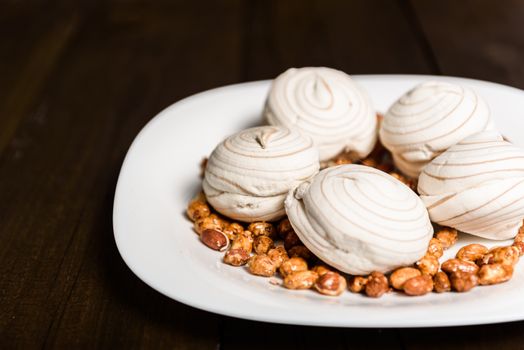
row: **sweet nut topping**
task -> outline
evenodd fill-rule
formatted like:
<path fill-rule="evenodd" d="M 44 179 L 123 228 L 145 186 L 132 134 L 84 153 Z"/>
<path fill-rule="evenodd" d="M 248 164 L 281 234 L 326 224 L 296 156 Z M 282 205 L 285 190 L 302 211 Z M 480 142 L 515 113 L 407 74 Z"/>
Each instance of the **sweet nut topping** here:
<path fill-rule="evenodd" d="M 279 222 L 279 223 L 277 227 L 277 232 L 278 236 L 282 239 L 285 239 L 286 235 L 290 232 L 294 230 L 293 229 L 288 218 L 286 218 Z"/>
<path fill-rule="evenodd" d="M 362 160 L 361 163 L 363 165 L 376 168 L 378 164 L 376 160 L 372 158 L 366 158 Z M 350 164 L 351 162 L 347 163 Z"/>
<path fill-rule="evenodd" d="M 329 272 L 318 277 L 314 285 L 316 290 L 320 293 L 326 295 L 333 296 L 337 296 L 341 294 L 347 287 L 347 282 L 343 276 L 335 272 Z"/>
<path fill-rule="evenodd" d="M 291 289 L 307 289 L 311 288 L 319 277 L 317 273 L 313 271 L 305 270 L 307 271 L 299 271 L 288 274 L 284 279 L 283 284 L 286 288 Z"/>
<path fill-rule="evenodd" d="M 253 239 L 252 239 L 249 231 L 244 231 L 243 233 L 239 235 L 233 240 L 231 245 L 231 249 L 242 249 L 248 254 L 252 253 L 253 243 Z"/>
<path fill-rule="evenodd" d="M 438 293 L 448 292 L 451 290 L 451 286 L 449 278 L 445 272 L 441 271 L 434 275 L 433 282 L 434 291 Z"/>
<path fill-rule="evenodd" d="M 314 256 L 308 248 L 303 245 L 296 245 L 289 249 L 288 254 L 289 252 L 289 256 L 294 257 L 300 257 L 306 260 L 310 260 L 315 257 Z"/>
<path fill-rule="evenodd" d="M 307 262 L 303 259 L 298 257 L 293 257 L 285 261 L 280 265 L 279 270 L 280 274 L 284 277 L 294 272 L 300 271 L 304 271 L 308 270 Z"/>
<path fill-rule="evenodd" d="M 253 222 L 248 226 L 248 230 L 253 233 L 253 237 L 262 236 L 267 236 L 273 238 L 275 235 L 275 230 L 274 226 L 270 223 L 266 222 Z"/>
<path fill-rule="evenodd" d="M 250 258 L 248 266 L 249 266 L 249 270 L 252 274 L 267 277 L 273 276 L 276 271 L 276 267 L 270 257 L 265 254 L 259 254 L 261 255 L 256 255 Z"/>
<path fill-rule="evenodd" d="M 444 250 L 441 242 L 436 238 L 432 238 L 430 241 L 427 252 L 427 254 L 435 256 L 437 259 L 443 256 L 443 251 Z"/>
<path fill-rule="evenodd" d="M 351 151 L 361 158 L 366 157 L 372 150 L 377 138 L 377 121 L 372 104 L 366 93 L 345 73 L 334 69 L 323 67 L 306 67 L 302 68 L 291 68 L 274 79 L 267 99 L 264 111 L 264 117 L 270 125 L 285 125 L 297 129 L 311 137 L 320 154 L 320 161 L 326 161 L 336 156 L 342 151 Z M 301 118 L 296 116 L 308 116 Z"/>
<path fill-rule="evenodd" d="M 516 247 L 519 251 L 519 257 L 523 256 L 524 254 L 524 242 L 520 241 L 522 242 L 514 242 L 512 246 Z"/>
<path fill-rule="evenodd" d="M 294 231 L 290 231 L 286 236 L 284 239 L 284 246 L 286 250 L 290 250 L 293 247 L 297 245 L 301 244 L 301 242 L 298 236 Z"/>
<path fill-rule="evenodd" d="M 439 267 L 439 263 L 438 258 L 432 255 L 426 254 L 422 259 L 416 262 L 416 265 L 418 269 L 423 273 L 421 274 L 426 274 L 431 276 L 435 275 L 438 271 Z"/>
<path fill-rule="evenodd" d="M 272 248 L 273 248 L 274 244 L 273 240 L 270 237 L 266 236 L 256 236 L 254 240 L 253 247 L 256 253 L 259 254 L 265 254 Z"/>
<path fill-rule="evenodd" d="M 395 270 L 390 276 L 389 280 L 392 287 L 398 290 L 402 290 L 405 282 L 410 279 L 416 277 L 420 276 L 422 274 L 420 270 L 415 268 L 409 267 L 404 267 Z"/>
<path fill-rule="evenodd" d="M 223 229 L 224 234 L 226 234 L 230 240 L 234 240 L 236 237 L 244 232 L 244 228 L 240 224 L 236 223 L 229 223 L 226 228 Z"/>
<path fill-rule="evenodd" d="M 358 293 L 363 292 L 365 288 L 368 281 L 368 278 L 363 276 L 354 276 L 349 279 L 348 285 L 348 289 L 352 292 L 354 293 Z"/>
<path fill-rule="evenodd" d="M 334 160 L 334 164 L 332 165 L 340 165 L 347 164 L 351 164 L 354 162 L 351 159 L 343 156 L 339 157 L 338 157 Z"/>
<path fill-rule="evenodd" d="M 463 247 L 457 252 L 456 257 L 457 258 L 462 260 L 474 262 L 479 259 L 480 259 L 488 252 L 488 248 L 483 245 L 479 244 L 470 244 Z"/>
<path fill-rule="evenodd" d="M 274 248 L 269 250 L 267 254 L 273 262 L 277 268 L 279 268 L 283 262 L 289 259 L 288 255 L 286 251 L 283 246 L 278 246 Z"/>
<path fill-rule="evenodd" d="M 226 250 L 229 244 L 229 240 L 227 236 L 222 232 L 215 229 L 205 229 L 202 233 L 200 237 L 203 243 L 210 248 L 216 250 L 221 251 Z"/>
<path fill-rule="evenodd" d="M 211 213 L 209 206 L 206 204 L 204 200 L 199 199 L 195 199 L 190 202 L 187 209 L 187 216 L 188 216 L 190 220 L 195 221 L 206 217 L 210 215 Z"/>
<path fill-rule="evenodd" d="M 436 238 L 441 242 L 443 249 L 447 249 L 454 245 L 457 242 L 458 238 L 458 234 L 457 230 L 452 228 L 447 227 L 441 229 L 437 232 L 435 234 L 435 238 Z"/>
<path fill-rule="evenodd" d="M 199 219 L 194 222 L 194 229 L 200 236 L 204 230 L 209 229 L 221 230 L 223 229 L 221 219 L 219 219 L 217 215 L 213 214 L 209 215 L 209 216 Z"/>
<path fill-rule="evenodd" d="M 479 268 L 475 263 L 468 261 L 458 259 L 450 259 L 444 262 L 441 267 L 443 271 L 449 274 L 455 273 L 459 271 L 465 273 L 475 274 L 478 272 Z"/>
<path fill-rule="evenodd" d="M 513 273 L 513 265 L 506 265 L 498 263 L 483 265 L 480 269 L 478 274 L 479 280 L 479 284 L 484 285 L 488 285 L 500 283 L 508 281 L 512 277 Z"/>
<path fill-rule="evenodd" d="M 506 265 L 514 266 L 518 262 L 520 254 L 519 248 L 515 246 L 507 246 L 505 247 L 499 247 L 493 248 L 481 259 L 476 262 L 480 265 L 499 263 Z"/>
<path fill-rule="evenodd" d="M 365 292 L 367 296 L 376 298 L 380 297 L 385 293 L 389 291 L 389 287 L 387 277 L 382 273 L 375 271 L 369 275 L 368 280 L 365 287 Z"/>
<path fill-rule="evenodd" d="M 245 265 L 248 261 L 250 257 L 248 253 L 241 248 L 237 248 L 239 249 L 231 249 L 226 252 L 223 259 L 224 263 L 234 266 L 240 266 Z"/>
<path fill-rule="evenodd" d="M 329 272 L 333 272 L 329 268 L 324 265 L 316 265 L 312 270 L 316 272 L 319 276 L 323 275 Z"/>
<path fill-rule="evenodd" d="M 466 292 L 478 285 L 478 277 L 476 274 L 462 271 L 458 270 L 455 272 L 451 273 L 450 278 L 450 282 L 452 289 L 458 292 Z"/>
<path fill-rule="evenodd" d="M 432 277 L 424 274 L 424 275 L 417 276 L 409 279 L 404 283 L 403 288 L 404 292 L 408 295 L 413 296 L 420 296 L 428 293 L 432 291 L 434 287 Z"/>

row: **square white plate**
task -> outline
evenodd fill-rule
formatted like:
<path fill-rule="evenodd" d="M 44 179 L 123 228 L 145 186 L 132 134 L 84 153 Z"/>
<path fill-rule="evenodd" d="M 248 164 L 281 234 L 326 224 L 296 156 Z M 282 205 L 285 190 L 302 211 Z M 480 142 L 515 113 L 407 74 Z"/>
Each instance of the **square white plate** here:
<path fill-rule="evenodd" d="M 270 82 L 261 81 L 222 87 L 192 96 L 170 106 L 149 122 L 138 135 L 129 150 L 121 170 L 115 195 L 113 219 L 115 239 L 120 253 L 127 264 L 135 274 L 154 289 L 180 302 L 212 312 L 241 318 L 279 323 L 345 327 L 417 327 L 484 324 L 524 319 L 524 264 L 519 264 L 512 280 L 504 284 L 487 287 L 479 287 L 467 293 L 428 294 L 422 297 L 408 297 L 393 292 L 379 299 L 373 299 L 347 292 L 339 297 L 327 297 L 311 291 L 292 291 L 270 284 L 268 279 L 251 275 L 243 268 L 232 267 L 221 263 L 222 253 L 212 251 L 202 244 L 192 229 L 192 224 L 184 215 L 187 202 L 200 190 L 199 162 L 212 151 L 216 144 L 228 135 L 261 122 L 261 113 Z M 522 134 L 524 127 L 524 91 L 493 83 L 460 78 L 404 75 L 367 75 L 354 77 L 369 93 L 378 111 L 385 111 L 390 104 L 403 93 L 418 83 L 430 79 L 445 80 L 473 87 L 488 101 L 494 118 L 502 134 L 520 146 L 524 145 Z M 454 249 L 448 251 L 445 257 L 454 254 L 460 246 L 472 242 L 493 243 L 464 234 Z"/>

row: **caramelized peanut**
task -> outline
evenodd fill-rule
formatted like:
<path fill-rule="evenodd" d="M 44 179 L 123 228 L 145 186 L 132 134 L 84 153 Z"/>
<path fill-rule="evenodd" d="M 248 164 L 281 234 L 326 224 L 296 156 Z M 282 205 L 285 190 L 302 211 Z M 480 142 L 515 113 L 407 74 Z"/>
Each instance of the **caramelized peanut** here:
<path fill-rule="evenodd" d="M 348 288 L 351 292 L 355 293 L 359 293 L 365 290 L 366 285 L 368 281 L 368 278 L 363 276 L 352 276 L 349 280 L 348 284 Z"/>
<path fill-rule="evenodd" d="M 227 236 L 223 232 L 213 229 L 205 229 L 202 233 L 200 237 L 202 242 L 211 249 L 221 251 L 226 250 L 229 244 L 229 240 Z"/>
<path fill-rule="evenodd" d="M 480 269 L 478 274 L 479 278 L 479 284 L 484 285 L 488 285 L 502 283 L 510 280 L 513 274 L 513 265 L 506 265 L 498 263 L 490 264 L 483 265 Z"/>
<path fill-rule="evenodd" d="M 272 260 L 268 256 L 263 254 L 253 256 L 249 260 L 249 270 L 252 274 L 267 277 L 273 276 L 276 271 L 276 267 Z"/>
<path fill-rule="evenodd" d="M 245 231 L 241 234 L 237 235 L 237 237 L 232 241 L 231 245 L 231 249 L 242 249 L 248 254 L 252 253 L 253 243 L 253 239 L 252 239 L 249 231 Z"/>
<path fill-rule="evenodd" d="M 286 288 L 291 289 L 308 289 L 312 287 L 315 283 L 319 277 L 317 273 L 313 271 L 307 270 L 305 271 L 298 271 L 288 274 L 284 279 L 283 284 Z"/>
<path fill-rule="evenodd" d="M 212 215 L 198 219 L 194 222 L 194 229 L 200 236 L 204 230 L 209 229 L 213 229 L 217 230 L 222 231 L 223 228 L 221 219 L 216 215 L 214 214 L 210 214 Z"/>
<path fill-rule="evenodd" d="M 456 259 L 450 259 L 443 263 L 441 267 L 443 271 L 449 274 L 451 274 L 460 271 L 460 272 L 476 274 L 478 272 L 479 268 L 476 264 L 469 261 L 462 260 L 458 259 L 454 258 Z"/>
<path fill-rule="evenodd" d="M 303 259 L 298 257 L 293 257 L 285 261 L 280 265 L 279 270 L 280 274 L 284 277 L 291 273 L 299 271 L 304 271 L 308 270 L 307 262 Z"/>
<path fill-rule="evenodd" d="M 346 290 L 347 284 L 345 278 L 341 275 L 335 272 L 330 272 L 318 277 L 314 285 L 316 290 L 320 293 L 325 295 L 334 296 L 338 296 Z"/>
<path fill-rule="evenodd" d="M 418 268 L 422 273 L 423 274 L 431 275 L 431 276 L 435 275 L 438 271 L 439 267 L 439 263 L 438 258 L 432 255 L 426 254 L 422 259 L 416 262 L 417 269 Z"/>
<path fill-rule="evenodd" d="M 271 223 L 267 222 L 253 222 L 248 226 L 248 230 L 253 233 L 253 237 L 261 236 L 262 235 L 274 238 L 275 236 L 276 231 L 274 227 Z"/>
<path fill-rule="evenodd" d="M 385 293 L 389 291 L 389 285 L 386 276 L 382 273 L 375 271 L 369 275 L 368 280 L 365 287 L 365 292 L 367 296 L 376 298 L 380 297 Z"/>
<path fill-rule="evenodd" d="M 514 266 L 518 262 L 520 254 L 519 248 L 515 246 L 507 246 L 505 247 L 496 247 L 491 249 L 483 258 L 478 260 L 477 263 L 481 265 L 488 264 L 501 263 L 501 264 Z"/>
<path fill-rule="evenodd" d="M 436 273 L 433 279 L 434 291 L 438 293 L 448 292 L 451 290 L 451 286 L 450 281 L 448 276 L 445 272 L 441 271 L 440 271 Z"/>
<path fill-rule="evenodd" d="M 263 236 L 258 236 L 254 238 L 253 247 L 254 251 L 258 254 L 264 254 L 268 253 L 269 250 L 274 247 L 274 243 L 272 239 L 268 236 L 267 236 L 261 235 Z"/>
<path fill-rule="evenodd" d="M 458 292 L 466 292 L 478 285 L 478 278 L 476 274 L 462 271 L 458 270 L 455 272 L 451 273 L 450 278 L 450 282 L 452 289 Z"/>
<path fill-rule="evenodd" d="M 202 219 L 210 215 L 211 213 L 210 209 L 205 200 L 198 199 L 194 199 L 188 205 L 186 213 L 190 220 L 195 221 Z"/>
<path fill-rule="evenodd" d="M 314 271 L 320 276 L 328 272 L 333 272 L 329 268 L 324 265 L 316 265 L 312 270 Z"/>
<path fill-rule="evenodd" d="M 479 244 L 470 244 L 463 247 L 457 252 L 456 257 L 457 258 L 462 260 L 474 262 L 479 259 L 480 259 L 488 252 L 488 248 L 483 245 Z"/>
<path fill-rule="evenodd" d="M 441 242 L 443 249 L 447 249 L 454 245 L 457 242 L 458 238 L 458 233 L 456 229 L 451 228 L 447 227 L 448 228 L 443 228 L 436 232 L 435 234 L 435 238 L 436 238 Z"/>
<path fill-rule="evenodd" d="M 278 235 L 281 239 L 285 239 L 286 235 L 291 231 L 293 231 L 293 229 L 288 218 L 286 218 L 279 222 L 277 229 L 277 233 Z"/>
<path fill-rule="evenodd" d="M 267 254 L 271 259 L 274 263 L 277 268 L 279 268 L 283 262 L 289 259 L 288 255 L 286 251 L 283 246 L 278 246 L 274 248 L 269 250 Z"/>
<path fill-rule="evenodd" d="M 433 290 L 433 281 L 430 275 L 423 274 L 419 276 L 413 277 L 409 279 L 404 283 L 403 288 L 404 292 L 408 295 L 413 296 L 420 296 L 428 293 Z"/>
<path fill-rule="evenodd" d="M 389 281 L 390 279 L 390 285 L 394 288 L 398 290 L 402 290 L 405 282 L 411 278 L 420 276 L 422 274 L 420 270 L 412 267 L 404 267 L 395 270 L 390 276 Z"/>
<path fill-rule="evenodd" d="M 226 252 L 223 259 L 224 263 L 234 266 L 240 266 L 244 265 L 248 262 L 249 258 L 249 254 L 242 249 L 240 248 L 238 249 L 231 249 Z"/>
<path fill-rule="evenodd" d="M 443 256 L 443 251 L 444 250 L 442 244 L 439 239 L 433 238 L 430 241 L 427 252 L 428 254 L 433 256 L 437 258 L 437 259 Z"/>

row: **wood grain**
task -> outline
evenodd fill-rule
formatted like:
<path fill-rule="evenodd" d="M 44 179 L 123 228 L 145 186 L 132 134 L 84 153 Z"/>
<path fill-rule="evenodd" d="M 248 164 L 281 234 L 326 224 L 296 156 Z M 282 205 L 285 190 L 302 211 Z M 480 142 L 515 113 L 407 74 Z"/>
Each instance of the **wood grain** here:
<path fill-rule="evenodd" d="M 519 0 L 489 1 L 328 0 L 296 1 L 229 0 L 217 2 L 149 1 L 33 1 L 3 1 L 0 6 L 0 198 L 0 348 L 131 348 L 212 349 L 276 348 L 291 349 L 461 349 L 522 348 L 524 323 L 453 328 L 396 330 L 323 328 L 278 325 L 227 318 L 191 308 L 162 296 L 135 277 L 120 257 L 113 241 L 111 217 L 114 190 L 122 160 L 135 135 L 156 113 L 178 99 L 209 88 L 242 81 L 272 78 L 290 66 L 326 65 L 353 73 L 417 73 L 458 75 L 497 81 L 523 87 L 524 32 L 520 29 L 524 6 Z"/>
<path fill-rule="evenodd" d="M 129 144 L 142 126 L 161 109 L 175 100 L 195 92 L 239 80 L 240 41 L 238 24 L 241 7 L 236 1 L 210 7 L 204 14 L 197 5 L 173 4 L 168 6 L 120 5 L 98 7 L 63 54 L 60 65 L 46 83 L 44 94 L 34 102 L 37 112 L 29 114 L 21 121 L 0 165 L 0 187 L 3 243 L 0 247 L 0 275 L 9 277 L 1 280 L 2 295 L 0 308 L 5 316 L 0 319 L 2 341 L 9 347 L 50 347 L 93 346 L 106 347 L 138 345 L 155 348 L 182 344 L 180 348 L 214 348 L 218 342 L 216 318 L 171 301 L 141 283 L 125 266 L 114 245 L 111 222 L 112 200 L 119 168 Z M 200 67 L 221 67 L 203 71 Z"/>
<path fill-rule="evenodd" d="M 396 73 L 427 74 L 432 72 L 423 50 L 418 43 L 416 34 L 402 7 L 397 2 L 384 0 L 358 1 L 300 1 L 254 1 L 248 13 L 247 28 L 249 40 L 246 45 L 244 68 L 248 80 L 266 79 L 273 78 L 289 67 L 318 66 L 327 66 L 343 70 L 352 74 L 369 74 Z"/>
<path fill-rule="evenodd" d="M 503 0 L 499 1 L 481 0 L 469 0 L 461 1 L 446 0 L 442 1 L 412 1 L 414 10 L 421 24 L 421 28 L 429 43 L 443 74 L 481 79 L 512 85 L 520 88 L 524 88 L 524 66 L 522 62 L 524 55 L 524 32 L 521 27 L 524 14 L 524 2 L 517 0 Z"/>

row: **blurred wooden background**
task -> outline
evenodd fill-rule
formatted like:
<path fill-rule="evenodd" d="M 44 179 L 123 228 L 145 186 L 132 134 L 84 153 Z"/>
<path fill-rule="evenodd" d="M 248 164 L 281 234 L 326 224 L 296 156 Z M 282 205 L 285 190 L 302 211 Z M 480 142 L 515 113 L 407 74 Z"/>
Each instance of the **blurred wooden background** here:
<path fill-rule="evenodd" d="M 0 1 L 0 348 L 85 348 L 263 349 L 272 348 L 295 349 L 522 349 L 524 345 L 524 323 L 437 329 L 335 329 L 274 325 L 234 319 L 192 309 L 160 295 L 135 277 L 121 259 L 114 244 L 111 219 L 113 195 L 118 173 L 127 149 L 140 128 L 161 109 L 190 94 L 229 83 L 272 78 L 290 66 L 325 65 L 353 73 L 410 73 L 456 75 L 493 81 L 524 88 L 524 1 L 515 0 L 425 1 L 421 0 L 301 1 L 171 1 L 67 1 Z"/>

